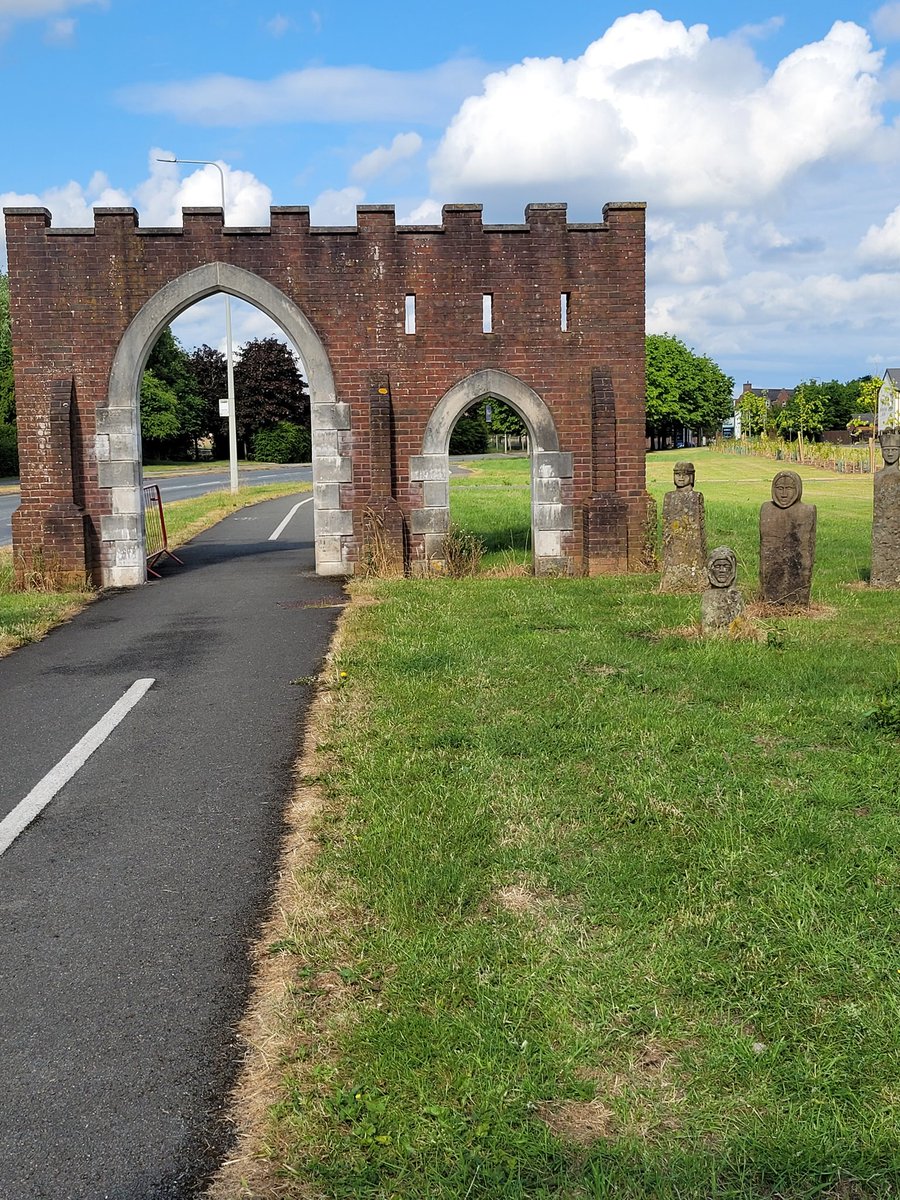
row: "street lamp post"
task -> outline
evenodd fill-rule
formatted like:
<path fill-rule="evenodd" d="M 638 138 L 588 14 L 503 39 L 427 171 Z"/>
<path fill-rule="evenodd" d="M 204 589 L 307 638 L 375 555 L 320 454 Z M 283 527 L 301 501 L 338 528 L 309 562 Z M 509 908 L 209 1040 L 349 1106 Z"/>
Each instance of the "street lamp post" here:
<path fill-rule="evenodd" d="M 238 492 L 237 441 L 234 384 L 234 372 L 230 297 L 226 292 L 225 298 L 226 364 L 228 415 L 230 490 L 232 494 Z M 191 160 L 176 158 L 160 158 L 156 160 L 162 162 L 196 165 L 212 165 L 220 174 L 221 200 L 224 222 L 225 206 L 225 179 L 224 172 L 220 164 L 211 160 Z"/>

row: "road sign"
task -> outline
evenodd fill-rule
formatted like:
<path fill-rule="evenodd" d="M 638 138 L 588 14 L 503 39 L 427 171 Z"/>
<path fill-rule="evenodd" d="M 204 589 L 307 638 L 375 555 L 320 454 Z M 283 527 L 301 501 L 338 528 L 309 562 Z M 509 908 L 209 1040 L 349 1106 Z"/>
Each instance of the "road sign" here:
<path fill-rule="evenodd" d="M 220 398 L 218 402 L 219 406 L 219 413 L 220 417 L 229 417 L 229 402 L 227 397 L 223 398 Z"/>

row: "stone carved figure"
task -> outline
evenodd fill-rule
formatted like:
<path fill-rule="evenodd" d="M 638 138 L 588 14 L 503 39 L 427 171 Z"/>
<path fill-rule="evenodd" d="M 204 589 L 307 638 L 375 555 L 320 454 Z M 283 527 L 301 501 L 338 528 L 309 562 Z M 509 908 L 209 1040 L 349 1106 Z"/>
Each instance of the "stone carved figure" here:
<path fill-rule="evenodd" d="M 740 592 L 735 586 L 737 566 L 735 553 L 726 545 L 712 550 L 706 567 L 709 585 L 701 595 L 701 627 L 704 632 L 726 628 L 744 612 L 744 602 Z"/>
<path fill-rule="evenodd" d="M 890 428 L 882 432 L 879 439 L 885 466 L 875 474 L 873 492 L 872 562 L 870 580 L 871 586 L 881 588 L 900 588 L 900 465 L 900 428 Z"/>
<path fill-rule="evenodd" d="M 674 467 L 675 490 L 665 494 L 663 508 L 663 558 L 660 590 L 664 592 L 698 592 L 704 587 L 707 555 L 703 494 L 694 490 L 695 472 L 693 463 L 679 460 Z"/>
<path fill-rule="evenodd" d="M 786 469 L 775 476 L 772 483 L 772 500 L 763 504 L 760 511 L 760 572 L 761 598 L 766 603 L 783 607 L 808 606 L 815 558 L 817 513 L 816 506 L 802 503 L 802 480 L 798 473 Z"/>

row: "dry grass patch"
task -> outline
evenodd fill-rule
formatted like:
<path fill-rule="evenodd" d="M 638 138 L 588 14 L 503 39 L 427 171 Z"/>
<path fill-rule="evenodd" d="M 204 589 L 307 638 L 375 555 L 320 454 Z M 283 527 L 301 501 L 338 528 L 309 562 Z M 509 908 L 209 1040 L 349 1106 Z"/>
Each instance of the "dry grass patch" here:
<path fill-rule="evenodd" d="M 613 1110 L 597 1099 L 589 1101 L 546 1102 L 537 1106 L 536 1114 L 559 1139 L 587 1148 L 600 1140 L 610 1140 L 618 1134 L 618 1125 Z"/>

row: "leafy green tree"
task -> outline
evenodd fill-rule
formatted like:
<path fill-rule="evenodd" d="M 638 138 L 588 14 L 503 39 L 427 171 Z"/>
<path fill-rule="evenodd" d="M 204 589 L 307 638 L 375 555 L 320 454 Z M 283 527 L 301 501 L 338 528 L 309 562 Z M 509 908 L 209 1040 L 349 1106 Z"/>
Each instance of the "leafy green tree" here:
<path fill-rule="evenodd" d="M 218 407 L 212 405 L 200 394 L 192 367 L 192 359 L 181 346 L 168 326 L 159 337 L 148 359 L 147 370 L 176 397 L 177 406 L 178 432 L 168 444 L 167 453 L 175 457 L 197 457 L 197 440 L 211 434 L 218 419 Z"/>
<path fill-rule="evenodd" d="M 201 399 L 208 417 L 209 433 L 214 439 L 214 457 L 221 459 L 228 457 L 228 442 L 227 419 L 219 416 L 218 401 L 227 395 L 227 367 L 225 354 L 204 343 L 189 355 L 189 364 L 196 393 Z"/>
<path fill-rule="evenodd" d="M 527 427 L 524 421 L 514 409 L 504 401 L 494 398 L 490 398 L 478 406 L 491 434 L 521 437 L 527 433 Z M 491 415 L 488 420 L 488 410 Z"/>
<path fill-rule="evenodd" d="M 160 457 L 170 452 L 172 444 L 177 443 L 182 431 L 178 413 L 179 403 L 176 393 L 168 384 L 157 378 L 152 370 L 145 370 L 142 377 L 140 393 L 141 403 L 141 431 L 145 457 Z"/>
<path fill-rule="evenodd" d="M 813 384 L 801 383 L 795 388 L 792 395 L 778 413 L 776 419 L 776 427 L 780 433 L 797 434 L 800 461 L 803 462 L 803 448 L 804 438 L 808 439 L 823 430 L 826 408 L 826 400 L 821 388 Z"/>
<path fill-rule="evenodd" d="M 766 431 L 768 412 L 767 400 L 765 396 L 751 391 L 746 391 L 741 395 L 738 409 L 741 420 L 741 433 L 749 437 L 760 436 Z"/>
<path fill-rule="evenodd" d="M 247 443 L 257 430 L 272 427 L 280 421 L 288 421 L 308 428 L 310 424 L 310 403 L 308 393 L 294 354 L 286 344 L 274 336 L 251 340 L 241 348 L 234 370 L 237 427 L 239 436 Z"/>
<path fill-rule="evenodd" d="M 711 432 L 732 414 L 732 393 L 734 382 L 709 357 L 696 355 L 679 338 L 668 335 L 649 335 L 646 340 L 646 421 L 648 435 L 658 442 L 665 437 L 678 434 L 683 427 L 699 432 Z"/>
<path fill-rule="evenodd" d="M 489 428 L 484 416 L 483 404 L 473 406 L 458 419 L 451 434 L 448 451 L 451 455 L 478 454 L 485 453 L 489 448 Z"/>

